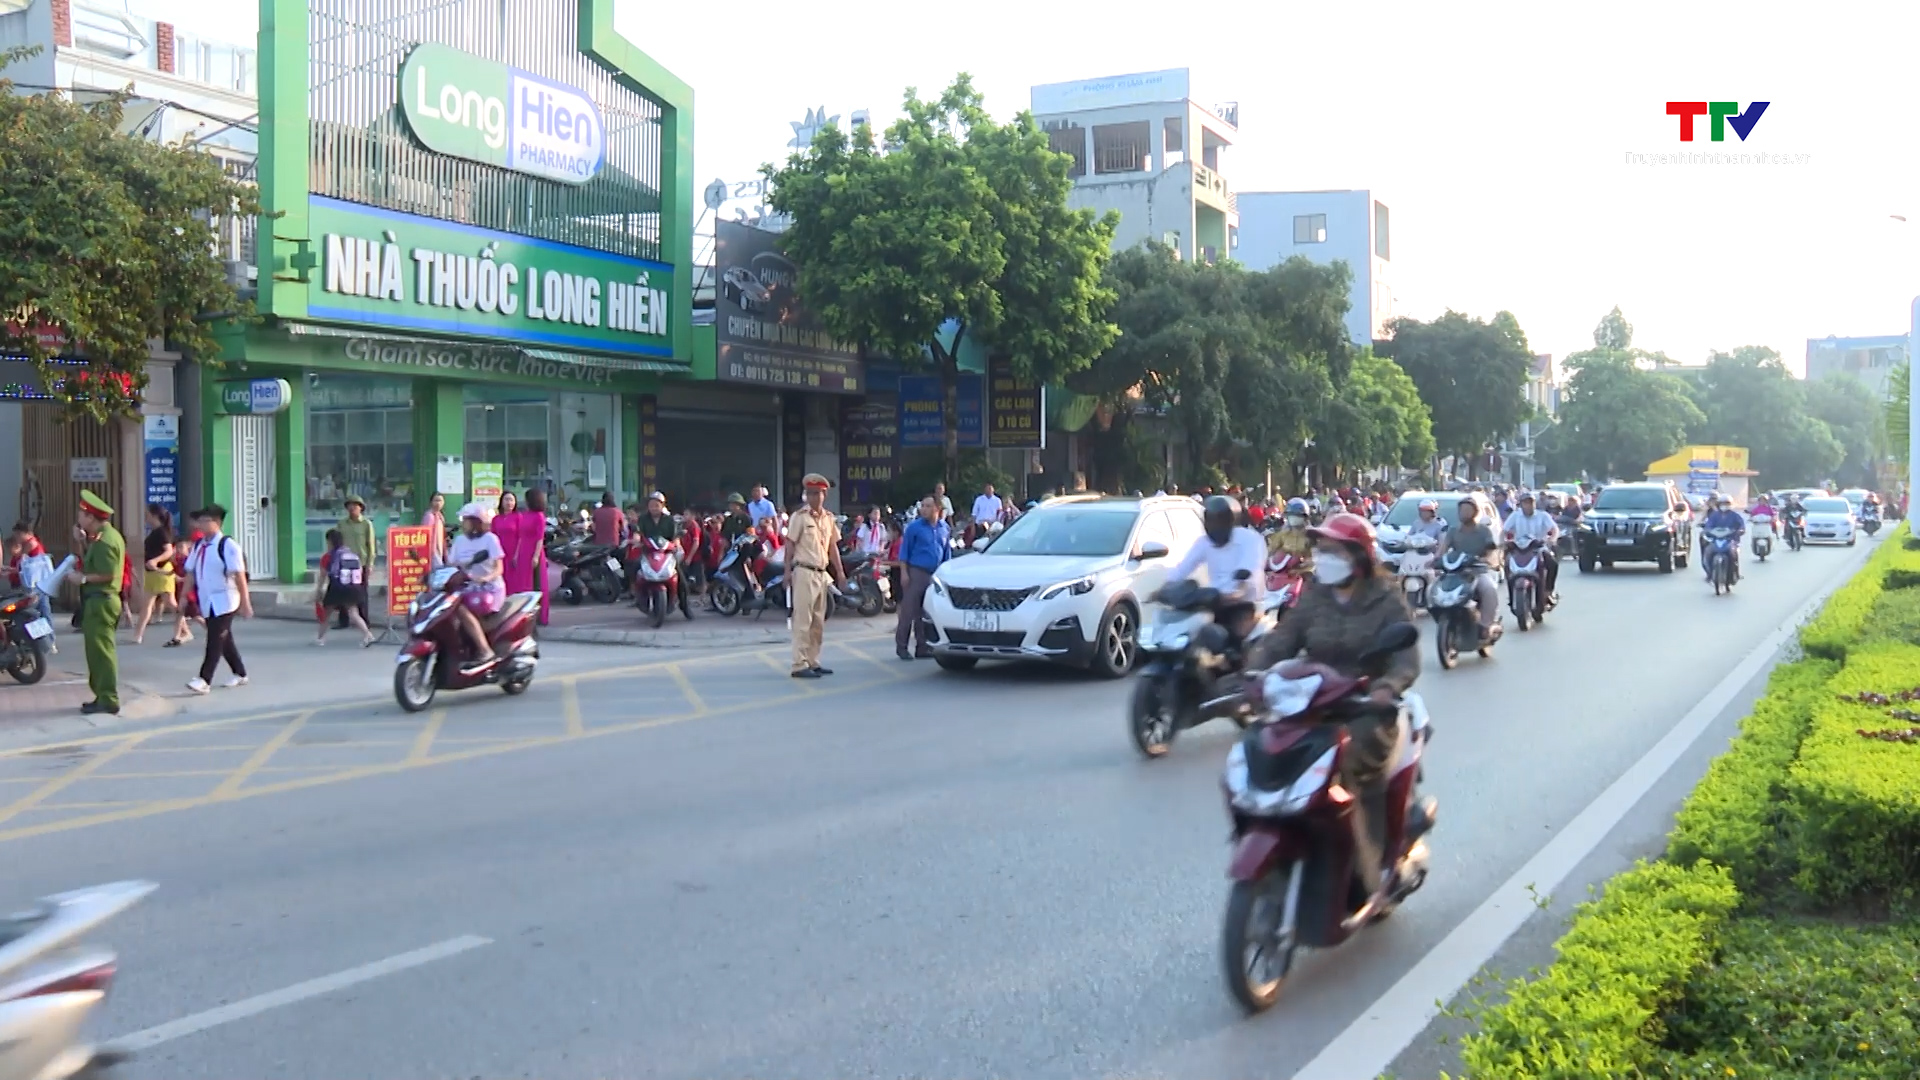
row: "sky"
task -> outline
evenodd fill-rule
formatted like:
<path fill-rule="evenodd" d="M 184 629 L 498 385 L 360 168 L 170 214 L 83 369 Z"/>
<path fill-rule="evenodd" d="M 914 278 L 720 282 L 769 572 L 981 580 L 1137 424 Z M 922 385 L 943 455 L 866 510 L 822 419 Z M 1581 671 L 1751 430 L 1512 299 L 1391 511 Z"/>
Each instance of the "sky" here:
<path fill-rule="evenodd" d="M 1011 118 L 1036 84 L 1186 66 L 1202 102 L 1238 100 L 1242 125 L 1221 171 L 1235 191 L 1370 188 L 1392 211 L 1395 313 L 1429 319 L 1451 309 L 1482 317 L 1513 311 L 1535 351 L 1561 356 L 1591 346 L 1593 326 L 1617 304 L 1635 328 L 1635 344 L 1688 364 L 1743 344 L 1770 345 L 1799 371 L 1808 337 L 1904 334 L 1920 283 L 1920 142 L 1911 135 L 1920 5 L 1889 0 L 1793 6 L 1751 3 L 1306 3 L 1200 4 L 976 0 L 960 6 L 900 4 L 897 0 L 819 0 L 786 8 L 619 1 L 616 26 L 695 89 L 697 183 L 751 179 L 762 162 L 784 160 L 792 122 L 815 106 L 843 116 L 867 107 L 881 124 L 895 115 L 905 87 L 935 94 L 958 71 L 970 72 L 995 115 Z M 1747 140 L 1680 142 L 1668 100 L 1771 102 Z M 208 35 L 247 41 L 257 24 L 257 0 L 136 0 Z M 1686 150 L 1785 155 L 1804 164 L 1646 165 L 1628 157 Z"/>

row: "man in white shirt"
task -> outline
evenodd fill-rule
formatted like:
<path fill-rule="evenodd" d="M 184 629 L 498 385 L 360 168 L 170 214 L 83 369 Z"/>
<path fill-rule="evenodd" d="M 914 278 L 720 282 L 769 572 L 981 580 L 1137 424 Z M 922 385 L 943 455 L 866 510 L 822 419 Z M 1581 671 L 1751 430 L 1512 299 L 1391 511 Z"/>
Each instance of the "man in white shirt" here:
<path fill-rule="evenodd" d="M 1237 501 L 1227 496 L 1215 495 L 1205 501 L 1203 515 L 1207 537 L 1192 546 L 1168 574 L 1167 582 L 1189 579 L 1203 564 L 1207 571 L 1207 585 L 1238 602 L 1229 607 L 1224 604 L 1219 614 L 1220 622 L 1238 638 L 1244 637 L 1256 614 L 1256 605 L 1265 595 L 1266 544 L 1259 534 L 1239 524 L 1240 510 Z M 1249 576 L 1244 581 L 1236 581 L 1237 572 L 1246 570 Z"/>
<path fill-rule="evenodd" d="M 971 516 L 976 527 L 984 533 L 989 525 L 1000 522 L 1004 511 L 1003 501 L 995 494 L 994 487 L 990 482 L 983 486 L 983 492 L 974 500 Z"/>
<path fill-rule="evenodd" d="M 933 496 L 941 508 L 942 520 L 952 519 L 954 511 L 953 504 L 946 492 L 946 485 L 942 482 L 936 482 L 933 487 Z"/>
<path fill-rule="evenodd" d="M 1545 578 L 1544 586 L 1548 597 L 1556 597 L 1557 563 L 1554 557 L 1555 546 L 1559 533 L 1557 521 L 1553 516 L 1537 508 L 1535 494 L 1529 490 L 1520 495 L 1516 509 L 1510 514 L 1504 525 L 1505 540 L 1510 544 L 1522 544 L 1529 540 L 1539 540 Z"/>
<path fill-rule="evenodd" d="M 197 694 L 207 694 L 219 661 L 225 659 L 231 675 L 221 683 L 223 688 L 238 688 L 248 682 L 245 664 L 232 638 L 231 623 L 236 614 L 250 619 L 253 614 L 244 557 L 236 541 L 222 533 L 226 509 L 215 503 L 193 514 L 204 537 L 186 559 L 187 593 L 196 594 L 207 634 L 203 659 L 198 675 L 187 683 L 187 688 Z"/>

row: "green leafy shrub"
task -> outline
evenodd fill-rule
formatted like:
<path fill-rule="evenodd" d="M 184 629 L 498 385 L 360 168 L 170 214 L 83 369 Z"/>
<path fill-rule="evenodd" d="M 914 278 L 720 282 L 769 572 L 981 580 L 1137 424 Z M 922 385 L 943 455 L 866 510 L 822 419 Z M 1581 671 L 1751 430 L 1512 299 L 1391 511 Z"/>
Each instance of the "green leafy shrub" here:
<path fill-rule="evenodd" d="M 1891 641 L 1858 646 L 1828 686 L 1834 695 L 1814 703 L 1810 727 L 1784 785 L 1792 805 L 1794 855 L 1800 867 L 1793 883 L 1815 900 L 1836 904 L 1875 899 L 1902 906 L 1914 901 L 1920 873 L 1920 746 L 1863 738 L 1858 732 L 1912 728 L 1917 722 L 1889 717 L 1887 707 L 1840 700 L 1838 696 L 1863 691 L 1890 693 L 1920 686 L 1920 647 Z"/>
<path fill-rule="evenodd" d="M 1848 648 L 1860 640 L 1861 630 L 1888 584 L 1889 577 L 1898 571 L 1903 582 L 1910 573 L 1914 582 L 1920 582 L 1920 553 L 1907 551 L 1903 543 L 1894 543 L 1904 532 L 1898 531 L 1876 549 L 1862 570 L 1832 595 L 1818 614 L 1800 630 L 1802 648 L 1810 654 L 1830 660 L 1845 660 Z"/>
<path fill-rule="evenodd" d="M 1780 800 L 1780 783 L 1806 735 L 1815 701 L 1827 695 L 1826 685 L 1838 667 L 1833 662 L 1809 658 L 1774 669 L 1766 693 L 1755 705 L 1726 752 L 1717 757 L 1678 813 L 1669 841 L 1668 858 L 1684 866 L 1707 860 L 1729 868 L 1742 892 L 1750 891 L 1777 874 L 1772 865 L 1784 810 Z"/>
<path fill-rule="evenodd" d="M 1920 588 L 1890 588 L 1883 592 L 1861 629 L 1861 642 L 1891 641 L 1913 643 L 1920 643 Z M 1888 578 L 1890 583 L 1897 571 L 1890 571 Z"/>
<path fill-rule="evenodd" d="M 1910 925 L 1864 927 L 1824 923 L 1741 918 L 1730 921 L 1722 928 L 1720 956 L 1695 976 L 1683 998 L 1665 1016 L 1670 1051 L 1645 1074 L 1655 1077 L 1767 1078 L 1771 1080 L 1909 1080 L 1920 1073 L 1920 993 L 1915 992 L 1914 973 L 1920 969 L 1920 929 Z"/>
<path fill-rule="evenodd" d="M 1575 1080 L 1633 1074 L 1656 1057 L 1662 1035 L 1661 1014 L 1679 995 L 1689 975 L 1710 959 L 1717 928 L 1737 903 L 1737 893 L 1727 870 L 1704 862 L 1690 866 L 1643 862 L 1609 882 L 1599 900 L 1580 906 L 1571 929 L 1557 945 L 1558 959 L 1539 980 L 1511 984 L 1507 1001 L 1481 1015 L 1480 1030 L 1462 1043 L 1462 1060 L 1473 1080 Z"/>

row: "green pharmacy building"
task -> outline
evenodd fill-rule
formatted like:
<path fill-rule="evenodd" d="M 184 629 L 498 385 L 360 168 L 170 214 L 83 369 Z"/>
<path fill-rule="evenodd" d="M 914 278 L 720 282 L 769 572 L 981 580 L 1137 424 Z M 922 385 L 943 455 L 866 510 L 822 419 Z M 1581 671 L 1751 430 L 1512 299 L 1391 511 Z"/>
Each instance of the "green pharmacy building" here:
<path fill-rule="evenodd" d="M 664 377 L 688 372 L 691 346 L 692 92 L 612 29 L 613 0 L 261 0 L 259 182 L 265 211 L 257 235 L 258 321 L 226 328 L 222 365 L 199 380 L 204 440 L 202 490 L 230 509 L 229 523 L 257 578 L 303 581 L 349 496 L 363 499 L 380 535 L 391 525 L 416 524 L 436 491 L 449 505 L 539 487 L 555 502 L 577 505 L 611 491 L 626 501 L 650 485 L 655 396 Z"/>

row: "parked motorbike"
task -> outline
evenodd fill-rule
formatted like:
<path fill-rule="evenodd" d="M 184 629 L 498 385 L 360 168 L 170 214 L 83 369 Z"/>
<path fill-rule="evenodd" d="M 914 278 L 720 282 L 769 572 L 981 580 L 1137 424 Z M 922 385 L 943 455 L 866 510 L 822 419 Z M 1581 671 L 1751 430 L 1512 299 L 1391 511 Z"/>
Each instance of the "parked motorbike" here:
<path fill-rule="evenodd" d="M 551 562 L 562 567 L 562 580 L 556 591 L 557 598 L 571 605 L 578 605 L 590 596 L 596 603 L 612 603 L 618 600 L 623 590 L 623 568 L 617 549 L 603 546 L 593 546 L 575 541 L 549 552 Z"/>
<path fill-rule="evenodd" d="M 1398 580 L 1409 607 L 1417 612 L 1426 606 L 1427 594 L 1433 579 L 1434 553 L 1436 542 L 1432 537 L 1420 534 L 1409 536 L 1406 541 L 1406 550 L 1401 554 L 1397 569 Z"/>
<path fill-rule="evenodd" d="M 1859 518 L 1860 529 L 1870 536 L 1875 535 L 1881 526 L 1881 515 L 1878 505 L 1868 503 L 1863 505 Z"/>
<path fill-rule="evenodd" d="M 1721 527 L 1704 530 L 1704 535 L 1708 543 L 1707 560 L 1708 573 L 1716 595 L 1730 593 L 1739 576 L 1734 551 L 1737 541 L 1737 534 L 1733 529 Z"/>
<path fill-rule="evenodd" d="M 887 606 L 891 596 L 891 585 L 884 562 L 865 552 L 854 550 L 847 550 L 842 552 L 842 568 L 849 583 L 857 588 L 854 607 L 862 617 L 872 617 L 880 614 Z"/>
<path fill-rule="evenodd" d="M 467 567 L 441 567 L 430 572 L 425 589 L 410 603 L 407 618 L 409 637 L 397 653 L 394 686 L 396 699 L 404 710 L 415 713 L 429 707 L 438 689 L 461 690 L 485 684 L 499 685 L 509 696 L 523 693 L 532 681 L 540 654 L 532 633 L 541 595 L 537 592 L 510 594 L 499 611 L 480 620 L 496 656 L 485 664 L 470 666 L 474 651 L 458 616 L 462 591 L 468 583 Z M 485 560 L 484 552 L 468 565 L 476 565 Z"/>
<path fill-rule="evenodd" d="M 116 953 L 106 947 L 80 942 L 82 936 L 150 895 L 158 886 L 146 881 L 123 881 L 45 897 L 27 911 L 0 917 L 0 1080 L 65 1080 L 104 1077 L 110 1069 L 132 1057 L 127 1051 L 80 1042 L 80 1028 L 107 996 L 116 973 Z"/>
<path fill-rule="evenodd" d="M 1259 720 L 1229 751 L 1222 782 L 1232 826 L 1231 886 L 1222 935 L 1225 976 L 1232 996 L 1249 1014 L 1266 1010 L 1278 1000 L 1299 947 L 1326 949 L 1340 944 L 1365 925 L 1380 920 L 1425 883 L 1431 854 L 1424 839 L 1436 820 L 1437 800 L 1414 795 L 1431 730 L 1424 702 L 1409 692 L 1398 706 L 1404 736 L 1389 771 L 1383 804 L 1365 808 L 1366 814 L 1383 813 L 1383 876 L 1373 895 L 1364 895 L 1354 862 L 1363 849 L 1356 837 L 1358 799 L 1339 782 L 1349 742 L 1343 721 L 1380 706 L 1367 700 L 1368 676 L 1351 678 L 1323 665 L 1296 658 L 1248 680 Z M 1363 658 L 1362 670 L 1376 672 L 1394 652 L 1417 645 L 1418 632 L 1408 623 L 1388 627 Z"/>
<path fill-rule="evenodd" d="M 691 611 L 685 605 L 680 594 L 683 587 L 680 569 L 681 549 L 676 542 L 648 536 L 641 541 L 634 562 L 634 583 L 637 606 L 654 628 L 660 627 L 673 607 L 678 603 L 687 618 L 692 619 Z"/>
<path fill-rule="evenodd" d="M 1441 558 L 1438 578 L 1430 587 L 1428 593 L 1428 610 L 1434 622 L 1434 635 L 1438 659 L 1443 669 L 1454 669 L 1462 648 L 1475 649 L 1482 658 L 1488 657 L 1492 647 L 1503 634 L 1503 625 L 1496 615 L 1488 640 L 1478 645 L 1480 635 L 1474 586 L 1478 575 L 1487 569 L 1485 562 L 1459 551 L 1449 551 Z"/>
<path fill-rule="evenodd" d="M 5 626 L 4 642 L 0 642 L 0 664 L 18 683 L 29 685 L 41 682 L 49 667 L 49 649 L 53 639 L 53 629 L 50 622 L 39 614 L 39 591 L 29 588 L 10 592 L 0 598 L 0 620 Z"/>
<path fill-rule="evenodd" d="M 745 604 L 755 593 L 747 575 L 747 567 L 758 558 L 765 543 L 752 532 L 743 532 L 730 543 L 709 581 L 708 592 L 710 605 L 716 613 L 730 617 L 739 613 Z"/>
<path fill-rule="evenodd" d="M 1216 621 L 1223 607 L 1233 604 L 1219 590 L 1185 579 L 1165 585 L 1148 598 L 1156 606 L 1153 620 L 1139 636 L 1139 647 L 1146 661 L 1136 681 L 1129 711 L 1129 730 L 1138 751 L 1149 759 L 1165 755 L 1179 732 L 1217 718 L 1230 718 L 1244 728 L 1252 718 L 1241 677 L 1246 655 L 1253 643 L 1277 625 L 1278 614 L 1291 599 L 1286 592 L 1268 595 L 1245 639 L 1237 642 L 1229 628 Z M 1236 580 L 1246 580 L 1250 575 L 1243 569 Z"/>
<path fill-rule="evenodd" d="M 1530 538 L 1524 541 L 1507 545 L 1506 576 L 1509 606 L 1515 615 L 1521 632 L 1529 631 L 1557 603 L 1546 589 L 1543 544 L 1538 538 Z"/>
<path fill-rule="evenodd" d="M 1773 515 L 1759 514 L 1750 518 L 1752 552 L 1758 561 L 1764 562 L 1770 553 L 1773 545 L 1774 527 Z"/>

